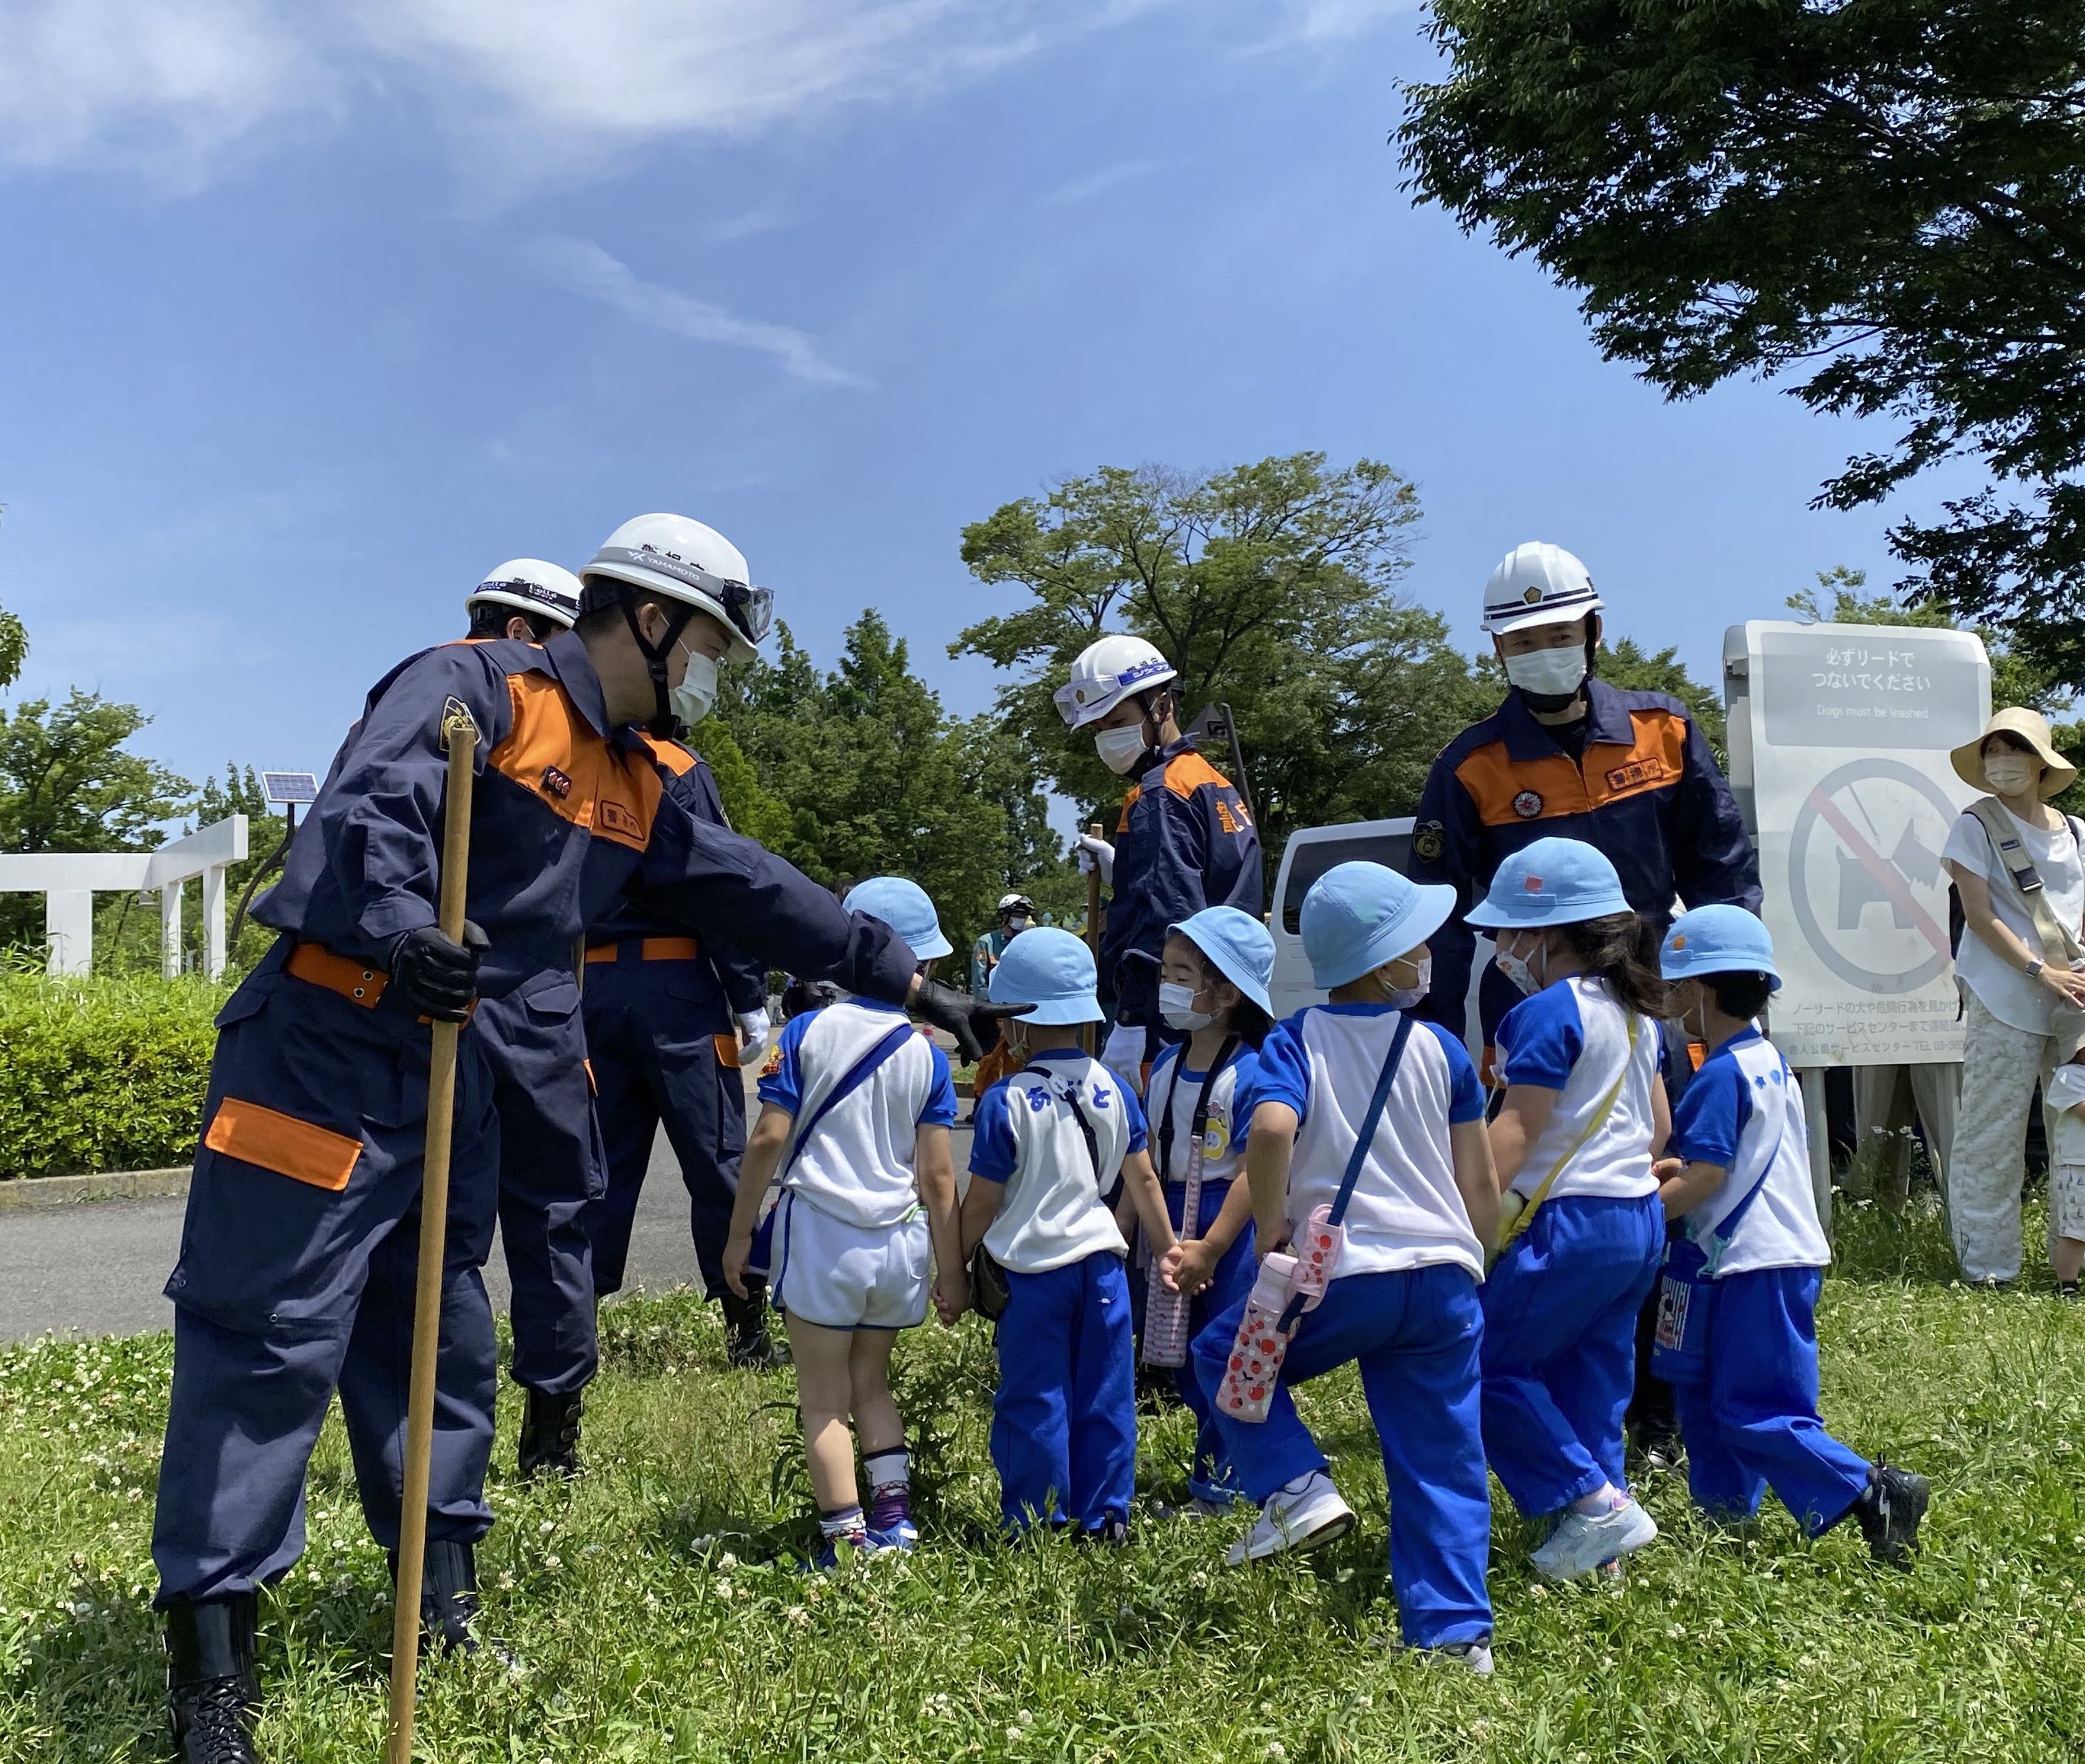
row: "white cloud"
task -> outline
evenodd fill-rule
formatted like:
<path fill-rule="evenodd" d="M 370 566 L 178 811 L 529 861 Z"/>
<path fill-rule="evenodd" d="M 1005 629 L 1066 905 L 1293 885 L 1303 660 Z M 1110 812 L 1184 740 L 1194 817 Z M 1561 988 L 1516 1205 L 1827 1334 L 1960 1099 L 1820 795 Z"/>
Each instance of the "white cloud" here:
<path fill-rule="evenodd" d="M 1121 184 L 1144 176 L 1161 168 L 1164 162 L 1156 159 L 1142 159 L 1118 163 L 1068 182 L 1048 193 L 1044 200 L 1055 203 L 1068 204 L 1085 201 Z"/>
<path fill-rule="evenodd" d="M 809 334 L 791 327 L 739 316 L 722 307 L 639 278 L 625 264 L 595 244 L 575 239 L 550 237 L 538 241 L 532 252 L 538 267 L 551 279 L 575 292 L 602 303 L 635 321 L 695 341 L 750 349 L 771 354 L 793 376 L 814 384 L 864 385 L 863 380 L 826 360 Z"/>
<path fill-rule="evenodd" d="M 1422 0 L 1280 0 L 1280 7 L 1288 21 L 1288 40 L 1319 43 L 1345 40 L 1364 34 L 1390 18 L 1418 10 Z"/>

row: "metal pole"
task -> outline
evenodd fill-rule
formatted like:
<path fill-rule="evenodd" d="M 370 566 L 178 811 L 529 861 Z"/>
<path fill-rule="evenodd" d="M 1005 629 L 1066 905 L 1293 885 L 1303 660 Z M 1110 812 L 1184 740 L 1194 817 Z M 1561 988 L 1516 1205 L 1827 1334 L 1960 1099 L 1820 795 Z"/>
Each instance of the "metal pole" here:
<path fill-rule="evenodd" d="M 459 1024 L 437 1021 L 432 1027 L 417 1277 L 391 1668 L 388 1764 L 411 1764 L 418 1656 L 442 1295 Z M 459 706 L 442 726 L 448 764 L 438 918 L 444 934 L 461 943 L 465 922 L 476 727 Z"/>
<path fill-rule="evenodd" d="M 1832 1183 L 1829 1139 L 1825 1091 L 1827 1076 L 1825 1068 L 1804 1068 L 1796 1074 L 1802 1092 L 1814 1196 L 1820 1225 L 1828 1232 L 1831 1225 Z"/>
<path fill-rule="evenodd" d="M 1088 875 L 1085 939 L 1098 965 L 1101 947 L 1102 911 L 1100 898 L 1102 883 L 1098 854 L 1093 855 L 1093 865 Z M 1089 1024 L 1081 1033 L 1085 1051 L 1089 1056 L 1098 1056 L 1101 1045 L 1100 1026 Z M 1103 823 L 1091 823 L 1088 828 L 1089 837 L 1098 839 L 1104 837 Z"/>

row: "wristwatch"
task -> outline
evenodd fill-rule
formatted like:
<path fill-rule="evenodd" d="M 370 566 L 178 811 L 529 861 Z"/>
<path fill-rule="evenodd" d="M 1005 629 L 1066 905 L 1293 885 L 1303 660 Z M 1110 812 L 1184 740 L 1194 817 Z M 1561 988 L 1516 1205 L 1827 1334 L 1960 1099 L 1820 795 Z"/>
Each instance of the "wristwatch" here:
<path fill-rule="evenodd" d="M 2039 977 L 2045 966 L 2045 960 L 2038 956 L 2032 958 L 2023 971 L 2027 977 L 2032 978 Z"/>

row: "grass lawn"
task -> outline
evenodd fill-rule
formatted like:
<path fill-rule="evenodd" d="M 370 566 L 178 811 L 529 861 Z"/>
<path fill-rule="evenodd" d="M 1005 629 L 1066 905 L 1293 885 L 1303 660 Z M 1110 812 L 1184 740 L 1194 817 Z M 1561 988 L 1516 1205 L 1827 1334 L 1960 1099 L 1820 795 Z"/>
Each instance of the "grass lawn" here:
<path fill-rule="evenodd" d="M 1343 1374 L 1309 1388 L 1303 1402 L 1363 1523 L 1342 1545 L 1303 1561 L 1230 1573 L 1220 1554 L 1245 1518 L 1203 1528 L 1144 1520 L 1127 1550 L 1000 1547 L 985 1435 L 992 1364 L 984 1325 L 914 1334 L 898 1354 L 909 1419 L 922 1433 L 923 1551 L 830 1580 L 800 1576 L 777 1549 L 808 1533 L 788 1376 L 725 1372 L 715 1313 L 680 1296 L 619 1304 L 605 1315 L 605 1363 L 586 1423 L 592 1475 L 574 1486 L 524 1489 L 507 1478 L 519 1405 L 503 1397 L 492 1536 L 480 1550 L 489 1626 L 526 1664 L 511 1673 L 487 1657 L 437 1664 L 423 1679 L 422 1756 L 446 1761 L 847 1758 L 1705 1760 L 1708 1759 L 2074 1760 L 2085 1754 L 2085 1317 L 2037 1284 L 1998 1296 L 1951 1285 L 1942 1231 L 1929 1212 L 1900 1228 L 1873 1210 L 1841 1208 L 1839 1266 L 1821 1312 L 1827 1421 L 1851 1444 L 1924 1469 L 1935 1486 L 1924 1557 L 1909 1574 L 1873 1567 L 1852 1526 L 1810 1545 L 1777 1506 L 1745 1537 L 1697 1524 L 1677 1478 L 1654 1478 L 1645 1495 L 1666 1533 L 1617 1585 L 1538 1586 L 1501 1496 L 1493 1536 L 1498 1673 L 1488 1682 L 1401 1656 L 1386 1577 L 1383 1478 L 1357 1382 Z M 0 1354 L 0 1761 L 156 1758 L 162 1674 L 149 1608 L 151 1497 L 171 1346 L 155 1337 L 85 1344 L 46 1342 Z M 337 1417 L 312 1465 L 310 1552 L 262 1610 L 270 1758 L 364 1764 L 380 1755 L 388 1625 L 384 1563 L 363 1530 Z M 1149 1423 L 1142 1461 L 1146 1495 L 1178 1495 L 1189 1431 L 1177 1410 Z"/>

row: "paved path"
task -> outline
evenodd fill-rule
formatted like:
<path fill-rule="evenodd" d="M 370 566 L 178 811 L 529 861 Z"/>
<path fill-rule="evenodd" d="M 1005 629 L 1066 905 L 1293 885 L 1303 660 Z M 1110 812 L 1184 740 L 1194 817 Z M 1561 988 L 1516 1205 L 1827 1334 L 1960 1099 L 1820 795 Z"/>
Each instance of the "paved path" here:
<path fill-rule="evenodd" d="M 28 1339 L 50 1331 L 120 1334 L 172 1328 L 172 1312 L 160 1291 L 177 1256 L 185 1201 L 170 1198 L 139 1201 L 104 1201 L 61 1208 L 28 1210 L 0 1217 L 0 1341 Z M 676 1164 L 663 1134 L 656 1143 L 636 1217 L 627 1270 L 628 1284 L 658 1291 L 694 1281 L 696 1266 L 688 1232 L 686 1195 Z M 503 1253 L 497 1243 L 485 1272 L 495 1308 L 505 1310 L 510 1297 Z M 958 1129 L 955 1149 L 958 1170 L 967 1167 L 969 1131 Z"/>

